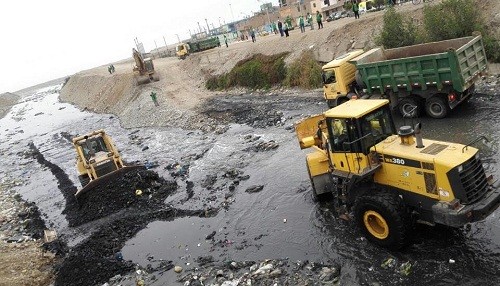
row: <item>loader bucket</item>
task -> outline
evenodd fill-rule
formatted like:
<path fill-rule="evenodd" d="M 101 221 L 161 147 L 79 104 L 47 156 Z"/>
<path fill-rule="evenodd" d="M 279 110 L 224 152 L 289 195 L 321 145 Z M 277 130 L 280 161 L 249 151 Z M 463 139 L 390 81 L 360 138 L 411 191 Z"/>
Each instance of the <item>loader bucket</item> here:
<path fill-rule="evenodd" d="M 107 174 L 89 182 L 86 186 L 79 190 L 75 193 L 75 197 L 78 199 L 81 195 L 90 191 L 98 186 L 107 182 L 115 178 L 122 176 L 126 173 L 133 170 L 140 169 L 145 169 L 145 165 L 136 165 L 132 166 L 126 166 L 119 169 L 113 172 Z"/>

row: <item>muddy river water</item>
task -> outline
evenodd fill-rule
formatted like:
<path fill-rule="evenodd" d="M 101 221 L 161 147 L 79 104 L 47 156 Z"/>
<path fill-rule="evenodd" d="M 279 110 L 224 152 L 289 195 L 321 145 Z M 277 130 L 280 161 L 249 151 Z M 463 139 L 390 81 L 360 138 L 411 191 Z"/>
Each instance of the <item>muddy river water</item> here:
<path fill-rule="evenodd" d="M 58 99 L 60 84 L 54 83 L 47 86 L 26 91 L 23 98 L 0 122 L 0 172 L 2 180 L 19 180 L 17 190 L 24 198 L 37 204 L 46 220 L 71 247 L 77 245 L 99 227 L 99 221 L 75 228 L 69 227 L 62 212 L 65 202 L 51 171 L 24 154 L 28 151 L 28 143 L 32 141 L 46 159 L 64 170 L 75 185 L 79 187 L 74 165 L 74 152 L 67 136 L 103 128 L 111 135 L 126 161 L 144 163 L 149 162 L 160 175 L 177 181 L 179 187 L 176 193 L 167 198 L 166 204 L 182 209 L 205 209 L 209 207 L 219 208 L 217 215 L 208 218 L 184 217 L 168 221 L 153 221 L 124 244 L 122 251 L 123 257 L 145 267 L 166 260 L 187 269 L 198 267 L 196 257 L 211 255 L 218 261 L 237 261 L 273 259 L 305 260 L 336 263 L 341 266 L 340 285 L 500 285 L 500 209 L 485 220 L 456 230 L 439 227 L 419 226 L 414 238 L 415 244 L 400 252 L 393 252 L 375 246 L 367 242 L 354 227 L 354 223 L 338 219 L 331 204 L 317 202 L 313 199 L 305 165 L 305 152 L 300 150 L 291 127 L 294 121 L 306 115 L 323 112 L 326 104 L 319 98 L 286 97 L 286 104 L 278 105 L 283 117 L 280 123 L 264 128 L 257 128 L 245 124 L 229 123 L 227 131 L 221 134 L 171 128 L 156 128 L 124 129 L 116 116 L 83 111 Z M 419 119 L 423 124 L 424 137 L 440 140 L 468 143 L 483 134 L 491 140 L 488 144 L 479 144 L 485 167 L 498 177 L 500 165 L 500 98 L 482 94 L 444 120 Z M 157 280 L 150 285 L 177 285 L 177 274 L 170 270 L 157 273 Z M 247 176 L 235 186 L 231 196 L 227 196 L 227 190 L 232 181 L 229 174 L 235 172 Z M 411 272 L 407 275 L 401 274 L 397 267 L 405 262 L 411 263 Z M 187 171 L 173 179 L 169 165 Z M 380 265 L 390 257 L 395 258 L 396 266 L 385 268 Z M 261 192 L 249 193 L 244 190 L 254 185 L 264 186 Z M 278 148 L 259 148 L 271 142 Z M 401 116 L 395 115 L 397 126 L 402 124 Z M 205 238 L 213 233 L 212 242 Z M 277 96 L 274 103 L 283 97 Z"/>

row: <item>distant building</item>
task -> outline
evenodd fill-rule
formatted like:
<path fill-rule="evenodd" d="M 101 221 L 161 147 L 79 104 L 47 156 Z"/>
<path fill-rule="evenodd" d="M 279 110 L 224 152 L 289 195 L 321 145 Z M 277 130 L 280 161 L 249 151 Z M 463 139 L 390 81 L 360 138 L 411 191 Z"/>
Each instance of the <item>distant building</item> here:
<path fill-rule="evenodd" d="M 344 10 L 343 6 L 345 2 L 345 0 L 322 0 L 324 1 L 319 1 L 322 3 L 321 8 L 321 12 L 323 13 L 324 17 L 328 17 L 331 14 L 335 12 L 342 11 Z"/>

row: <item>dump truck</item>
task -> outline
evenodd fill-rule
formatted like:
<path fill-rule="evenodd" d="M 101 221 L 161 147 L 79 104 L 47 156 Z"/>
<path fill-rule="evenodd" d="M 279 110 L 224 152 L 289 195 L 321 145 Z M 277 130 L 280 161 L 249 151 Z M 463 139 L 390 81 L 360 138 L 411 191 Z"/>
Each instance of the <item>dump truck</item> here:
<path fill-rule="evenodd" d="M 73 138 L 72 142 L 76 152 L 76 167 L 78 175 L 82 188 L 76 192 L 75 196 L 78 198 L 83 194 L 91 190 L 100 184 L 107 181 L 112 178 L 122 175 L 128 171 L 143 168 L 143 165 L 125 166 L 120 155 L 111 138 L 102 129 L 91 132 L 87 134 Z"/>
<path fill-rule="evenodd" d="M 192 53 L 199 52 L 217 47 L 220 47 L 220 39 L 217 37 L 210 37 L 212 38 L 208 38 L 192 41 L 190 41 L 186 43 L 181 43 L 176 46 L 176 55 L 177 55 L 179 59 L 185 59 L 188 55 Z"/>
<path fill-rule="evenodd" d="M 153 62 L 151 58 L 143 58 L 142 54 L 133 47 L 133 56 L 135 63 L 133 70 L 136 73 L 135 78 L 138 85 L 148 83 L 154 81 L 159 81 L 159 75 L 156 73 Z"/>
<path fill-rule="evenodd" d="M 417 117 L 424 111 L 432 118 L 444 118 L 461 103 L 467 101 L 474 93 L 475 83 L 485 72 L 487 68 L 487 61 L 481 35 L 391 49 L 376 48 L 369 51 L 355 50 L 336 58 L 322 67 L 323 71 L 324 96 L 330 108 L 338 105 L 346 101 L 353 96 L 360 98 L 385 98 L 391 100 L 391 107 L 398 110 L 402 115 Z"/>
<path fill-rule="evenodd" d="M 482 220 L 498 208 L 500 201 L 499 180 L 486 172 L 482 165 L 479 150 L 472 145 L 485 138 L 481 137 L 467 144 L 452 143 L 423 138 L 421 124 L 402 126 L 396 131 L 388 99 L 377 99 L 365 100 L 359 99 L 348 101 L 321 114 L 308 117 L 296 123 L 295 130 L 301 149 L 311 148 L 312 152 L 306 154 L 306 164 L 312 187 L 313 195 L 319 199 L 331 198 L 340 213 L 351 214 L 362 232 L 369 240 L 383 247 L 398 249 L 403 247 L 409 243 L 409 236 L 415 223 L 434 225 L 439 224 L 452 227 L 461 227 L 468 223 Z"/>

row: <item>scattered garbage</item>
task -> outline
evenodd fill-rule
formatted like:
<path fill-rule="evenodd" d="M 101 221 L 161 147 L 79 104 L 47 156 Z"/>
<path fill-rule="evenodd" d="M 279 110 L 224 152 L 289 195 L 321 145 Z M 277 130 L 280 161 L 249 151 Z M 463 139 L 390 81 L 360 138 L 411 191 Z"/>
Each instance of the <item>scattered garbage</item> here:
<path fill-rule="evenodd" d="M 256 193 L 262 191 L 264 187 L 263 185 L 253 185 L 249 187 L 245 190 L 245 192 L 250 193 Z"/>
<path fill-rule="evenodd" d="M 213 239 L 216 233 L 216 231 L 213 231 L 213 232 L 206 236 L 205 238 L 206 240 L 210 240 Z"/>
<path fill-rule="evenodd" d="M 396 263 L 395 259 L 390 257 L 385 260 L 384 261 L 381 265 L 382 268 L 384 269 L 393 268 L 396 264 Z"/>
<path fill-rule="evenodd" d="M 135 195 L 138 196 L 142 196 L 142 190 L 138 189 L 135 191 Z"/>
<path fill-rule="evenodd" d="M 179 273 L 181 273 L 183 270 L 184 269 L 180 266 L 175 266 L 174 268 L 174 272 Z"/>
<path fill-rule="evenodd" d="M 450 264 L 454 264 L 456 261 L 455 260 L 450 258 L 449 261 Z"/>
<path fill-rule="evenodd" d="M 48 229 L 44 230 L 44 243 L 49 243 L 57 239 L 57 234 L 55 230 L 53 229 Z"/>
<path fill-rule="evenodd" d="M 402 264 L 401 264 L 399 268 L 399 272 L 401 275 L 408 276 L 411 272 L 411 270 L 412 266 L 410 262 L 406 262 Z"/>

